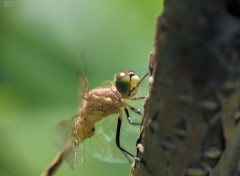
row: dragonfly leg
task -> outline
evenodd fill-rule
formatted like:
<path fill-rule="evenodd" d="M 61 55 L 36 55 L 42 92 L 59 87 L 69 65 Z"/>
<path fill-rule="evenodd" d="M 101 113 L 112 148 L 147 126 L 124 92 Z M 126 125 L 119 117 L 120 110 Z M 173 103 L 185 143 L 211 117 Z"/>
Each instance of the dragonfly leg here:
<path fill-rule="evenodd" d="M 128 104 L 129 109 L 136 113 L 137 114 L 141 116 L 143 116 L 143 114 L 140 109 L 135 108 Z"/>
<path fill-rule="evenodd" d="M 132 154 L 123 148 L 121 147 L 120 142 L 120 134 L 122 122 L 122 118 L 123 117 L 119 116 L 117 125 L 116 138 L 116 144 L 119 149 L 125 154 L 127 154 L 135 159 L 135 160 L 140 161 L 140 159 L 136 156 Z"/>
<path fill-rule="evenodd" d="M 127 108 L 124 108 L 125 113 L 128 121 L 130 123 L 128 124 L 135 125 L 141 125 L 141 123 L 135 122 L 133 122 L 131 116 L 130 116 Z M 135 110 L 134 113 L 135 111 L 138 115 L 139 113 L 138 114 Z M 136 110 L 138 109 L 133 108 Z M 131 110 L 131 107 L 130 108 Z"/>
<path fill-rule="evenodd" d="M 146 94 L 145 96 L 136 97 L 129 99 L 132 100 L 142 100 L 146 98 Z"/>

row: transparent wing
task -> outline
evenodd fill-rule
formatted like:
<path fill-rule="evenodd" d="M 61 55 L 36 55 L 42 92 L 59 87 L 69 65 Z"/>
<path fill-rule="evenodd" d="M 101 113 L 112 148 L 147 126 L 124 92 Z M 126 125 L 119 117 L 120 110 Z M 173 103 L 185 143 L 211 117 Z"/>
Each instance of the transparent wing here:
<path fill-rule="evenodd" d="M 69 140 L 71 138 L 72 128 L 72 120 L 65 120 L 58 122 L 55 127 L 54 129 L 55 141 L 59 150 L 62 150 L 63 148 Z"/>
<path fill-rule="evenodd" d="M 64 149 L 68 152 L 65 152 L 64 159 L 70 166 L 73 169 L 81 165 L 84 161 L 84 156 L 82 143 L 79 142 L 72 139 L 72 120 L 63 120 L 58 123 L 55 128 L 56 140 L 56 142 L 59 148 L 59 150 L 64 150 Z"/>
<path fill-rule="evenodd" d="M 117 120 L 117 113 L 115 116 L 111 116 L 104 119 L 96 124 L 96 126 L 95 135 L 91 138 L 84 142 L 84 146 L 86 150 L 87 151 L 94 157 L 98 159 L 106 162 L 117 163 L 126 163 L 128 160 L 116 145 L 115 138 L 116 138 Z M 139 132 L 140 126 L 133 126 L 129 124 L 128 124 L 127 120 L 124 115 L 121 130 L 120 142 L 122 147 L 131 153 L 135 155 L 136 151 L 136 142 Z M 140 117 L 139 120 L 140 122 Z"/>
<path fill-rule="evenodd" d="M 72 169 L 74 169 L 82 164 L 83 164 L 84 160 L 84 155 L 82 143 L 72 142 L 72 144 L 71 151 L 66 155 L 64 159 L 65 159 L 65 161 L 69 164 Z"/>

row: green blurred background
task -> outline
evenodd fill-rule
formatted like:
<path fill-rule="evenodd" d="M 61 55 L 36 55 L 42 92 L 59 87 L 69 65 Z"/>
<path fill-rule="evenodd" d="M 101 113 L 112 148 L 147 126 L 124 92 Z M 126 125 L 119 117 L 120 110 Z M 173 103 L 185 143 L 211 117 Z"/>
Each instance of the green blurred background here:
<path fill-rule="evenodd" d="M 0 0 L 2 2 L 9 2 L 7 6 L 0 5 L 0 140 L 0 176 L 39 176 L 41 172 L 53 158 L 57 151 L 52 138 L 54 125 L 60 120 L 69 118 L 75 113 L 78 106 L 78 73 L 80 57 L 84 56 L 84 66 L 91 88 L 101 85 L 103 81 L 112 80 L 114 74 L 120 70 L 132 70 L 143 73 L 147 71 L 149 53 L 153 48 L 156 18 L 162 10 L 162 0 L 121 0 L 117 1 L 111 0 L 71 0 L 67 1 L 59 0 Z M 56 175 L 63 176 L 85 175 L 89 176 L 112 175 L 118 176 L 129 175 L 130 164 L 115 164 L 99 161 L 86 154 L 86 162 L 75 170 L 71 170 L 65 163 Z"/>

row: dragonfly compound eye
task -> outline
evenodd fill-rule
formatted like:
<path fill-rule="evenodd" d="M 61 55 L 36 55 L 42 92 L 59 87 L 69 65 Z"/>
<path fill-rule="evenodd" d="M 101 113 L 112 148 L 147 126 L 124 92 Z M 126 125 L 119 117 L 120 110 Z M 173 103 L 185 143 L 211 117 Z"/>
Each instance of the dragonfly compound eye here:
<path fill-rule="evenodd" d="M 129 74 L 129 72 L 119 72 L 121 73 L 117 73 L 115 76 L 114 82 L 117 90 L 118 90 L 118 91 L 122 96 L 126 96 L 130 90 L 131 88 L 131 78 Z"/>
<path fill-rule="evenodd" d="M 124 98 L 131 97 L 135 95 L 137 91 L 137 86 L 140 80 L 139 76 L 132 72 L 124 71 L 126 72 L 121 72 L 115 75 L 115 80 L 114 78 L 115 85 L 118 91 Z"/>

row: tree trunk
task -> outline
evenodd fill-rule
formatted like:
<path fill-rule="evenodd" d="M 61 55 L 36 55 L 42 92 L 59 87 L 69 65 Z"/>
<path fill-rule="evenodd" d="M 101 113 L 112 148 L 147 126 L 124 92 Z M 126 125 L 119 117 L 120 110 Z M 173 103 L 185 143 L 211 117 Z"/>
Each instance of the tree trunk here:
<path fill-rule="evenodd" d="M 145 105 L 145 111 L 141 133 L 138 143 L 142 144 L 143 148 L 139 145 L 138 155 L 142 162 L 136 162 L 132 169 L 132 175 L 139 176 L 240 176 L 240 126 L 238 122 L 240 121 L 240 0 L 211 0 L 207 1 L 201 0 L 183 0 L 169 1 L 165 2 L 165 9 L 163 14 L 158 19 L 157 29 L 155 41 L 155 64 L 154 81 L 151 87 L 150 95 Z"/>

